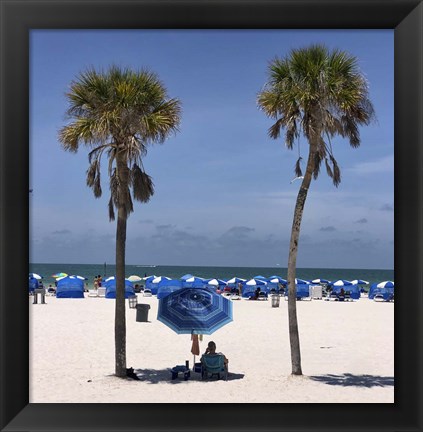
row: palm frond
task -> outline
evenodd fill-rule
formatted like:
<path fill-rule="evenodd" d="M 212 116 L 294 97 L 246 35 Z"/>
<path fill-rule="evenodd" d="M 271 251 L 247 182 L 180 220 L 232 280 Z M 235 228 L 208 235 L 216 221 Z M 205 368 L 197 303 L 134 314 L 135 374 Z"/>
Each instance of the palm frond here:
<path fill-rule="evenodd" d="M 144 172 L 137 164 L 134 164 L 131 174 L 134 199 L 145 203 L 149 201 L 154 194 L 154 185 L 151 177 Z"/>
<path fill-rule="evenodd" d="M 115 216 L 114 207 L 113 197 L 111 196 L 108 204 L 109 216 L 109 221 L 113 221 L 115 220 Z"/>
<path fill-rule="evenodd" d="M 100 173 L 98 170 L 95 178 L 93 188 L 94 196 L 97 198 L 101 197 L 102 193 L 100 177 Z"/>
<path fill-rule="evenodd" d="M 334 186 L 337 187 L 338 187 L 341 182 L 341 175 L 339 167 L 336 160 L 335 159 L 332 155 L 330 155 L 330 159 L 332 163 L 333 167 L 333 174 L 332 178 Z"/>
<path fill-rule="evenodd" d="M 296 162 L 294 171 L 296 176 L 299 177 L 303 176 L 301 168 L 300 163 L 302 159 L 302 157 L 299 157 Z"/>
<path fill-rule="evenodd" d="M 333 172 L 330 166 L 327 158 L 325 158 L 325 162 L 327 173 L 330 178 L 333 178 Z"/>
<path fill-rule="evenodd" d="M 320 170 L 322 159 L 321 155 L 319 151 L 316 151 L 314 155 L 314 162 L 313 177 L 316 181 L 317 180 Z"/>

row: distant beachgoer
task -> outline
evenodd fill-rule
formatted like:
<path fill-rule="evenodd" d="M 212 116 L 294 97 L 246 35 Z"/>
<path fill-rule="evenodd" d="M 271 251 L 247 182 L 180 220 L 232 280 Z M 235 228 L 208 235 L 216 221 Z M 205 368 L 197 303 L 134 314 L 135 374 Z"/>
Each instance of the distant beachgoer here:
<path fill-rule="evenodd" d="M 257 289 L 255 291 L 253 299 L 256 300 L 257 300 L 259 296 L 261 291 L 260 287 L 257 287 Z"/>
<path fill-rule="evenodd" d="M 224 354 L 220 352 L 216 353 L 216 346 L 215 342 L 211 341 L 208 343 L 208 347 L 207 347 L 205 352 L 204 355 L 208 355 L 208 354 L 212 355 L 216 354 L 221 355 L 224 357 L 224 362 L 225 368 L 227 368 L 228 362 L 228 360 Z"/>
<path fill-rule="evenodd" d="M 238 284 L 239 295 L 243 294 L 242 293 L 242 284 L 240 281 Z"/>
<path fill-rule="evenodd" d="M 99 285 L 98 282 L 98 278 L 96 275 L 94 278 L 93 286 L 94 284 L 94 289 L 95 289 L 97 290 Z"/>
<path fill-rule="evenodd" d="M 56 289 L 50 284 L 48 288 L 48 292 L 51 293 L 55 293 L 56 291 Z"/>
<path fill-rule="evenodd" d="M 98 275 L 98 287 L 101 287 L 102 285 L 102 279 L 101 275 Z"/>

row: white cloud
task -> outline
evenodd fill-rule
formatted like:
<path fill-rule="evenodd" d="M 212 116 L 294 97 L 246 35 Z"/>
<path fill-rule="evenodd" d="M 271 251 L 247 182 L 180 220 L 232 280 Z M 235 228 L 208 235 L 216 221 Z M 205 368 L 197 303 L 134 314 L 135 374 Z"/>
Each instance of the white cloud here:
<path fill-rule="evenodd" d="M 352 172 L 356 174 L 363 175 L 392 172 L 394 171 L 394 155 L 389 155 L 384 157 L 377 160 L 365 162 L 357 164 L 353 167 L 347 168 L 347 171 Z"/>

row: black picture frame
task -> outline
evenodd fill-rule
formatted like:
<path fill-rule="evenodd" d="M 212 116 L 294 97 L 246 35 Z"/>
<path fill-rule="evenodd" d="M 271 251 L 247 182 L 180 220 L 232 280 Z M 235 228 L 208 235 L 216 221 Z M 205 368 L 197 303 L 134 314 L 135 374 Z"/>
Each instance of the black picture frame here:
<path fill-rule="evenodd" d="M 95 431 L 166 431 L 170 430 L 221 431 L 330 431 L 422 431 L 422 327 L 422 167 L 422 127 L 423 111 L 422 96 L 423 8 L 421 0 L 325 0 L 181 1 L 175 0 L 133 1 L 39 1 L 0 0 L 1 26 L 1 164 L 0 311 L 1 329 L 0 366 L 0 427 L 2 431 Z M 398 288 L 395 303 L 395 404 L 234 404 L 230 405 L 174 404 L 28 404 L 29 362 L 28 332 L 29 328 L 27 287 L 29 222 L 28 210 L 29 166 L 29 30 L 49 28 L 97 29 L 128 28 L 189 28 L 194 29 L 231 28 L 284 28 L 395 29 L 395 279 Z"/>

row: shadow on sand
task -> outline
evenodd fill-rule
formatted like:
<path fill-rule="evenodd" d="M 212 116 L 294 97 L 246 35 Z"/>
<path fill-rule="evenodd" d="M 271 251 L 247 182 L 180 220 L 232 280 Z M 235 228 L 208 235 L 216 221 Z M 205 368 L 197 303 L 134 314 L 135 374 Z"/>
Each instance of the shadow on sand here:
<path fill-rule="evenodd" d="M 146 382 L 152 384 L 156 384 L 160 382 L 167 382 L 171 384 L 178 384 L 184 382 L 183 374 L 180 374 L 177 379 L 173 380 L 171 378 L 171 373 L 170 369 L 163 369 L 159 370 L 151 369 L 134 369 L 134 371 L 137 376 L 139 381 Z M 212 382 L 217 380 L 217 378 L 212 378 L 208 380 L 201 380 L 201 374 L 190 371 L 192 372 L 188 381 Z M 236 380 L 244 378 L 244 374 L 240 374 L 229 372 L 228 377 L 228 381 Z"/>
<path fill-rule="evenodd" d="M 355 375 L 347 373 L 343 373 L 345 374 L 337 375 L 331 374 L 315 376 L 310 376 L 309 379 L 316 381 L 326 384 L 331 385 L 342 386 L 349 387 L 347 386 L 365 387 L 369 388 L 374 387 L 381 387 L 394 386 L 394 377 L 390 377 L 370 375 Z"/>

